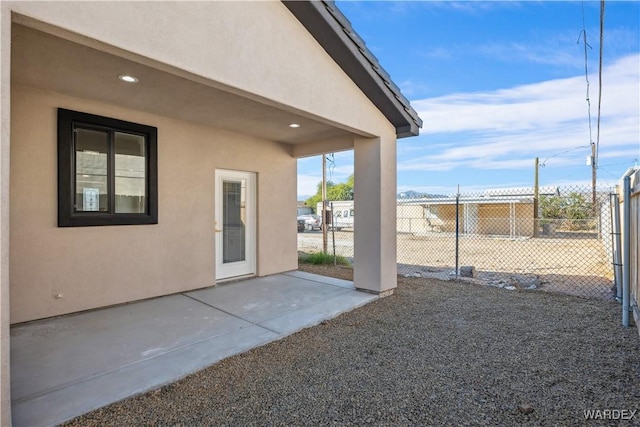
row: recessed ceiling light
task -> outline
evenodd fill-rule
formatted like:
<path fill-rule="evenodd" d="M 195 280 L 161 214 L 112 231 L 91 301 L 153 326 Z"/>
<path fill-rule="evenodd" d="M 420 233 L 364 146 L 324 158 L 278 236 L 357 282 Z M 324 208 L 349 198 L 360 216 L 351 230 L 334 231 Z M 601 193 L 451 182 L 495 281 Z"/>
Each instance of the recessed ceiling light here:
<path fill-rule="evenodd" d="M 289 124 L 289 127 L 292 128 L 297 128 L 301 127 L 301 125 L 297 123 L 293 123 Z"/>
<path fill-rule="evenodd" d="M 140 80 L 139 79 L 133 76 L 129 75 L 119 75 L 118 78 L 122 81 L 129 83 L 136 83 Z"/>

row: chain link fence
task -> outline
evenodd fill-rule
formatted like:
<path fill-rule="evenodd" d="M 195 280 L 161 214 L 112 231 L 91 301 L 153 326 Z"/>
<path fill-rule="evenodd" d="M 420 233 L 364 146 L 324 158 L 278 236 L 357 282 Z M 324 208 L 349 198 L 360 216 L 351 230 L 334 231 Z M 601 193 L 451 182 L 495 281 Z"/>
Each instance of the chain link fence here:
<path fill-rule="evenodd" d="M 323 235 L 320 227 L 308 227 L 302 232 L 298 231 L 298 251 L 304 253 L 324 252 L 344 257 L 353 263 L 354 257 L 354 228 L 355 219 L 354 214 L 353 201 L 339 201 L 335 202 L 329 202 L 325 220 L 328 225 L 326 244 L 323 240 Z M 321 203 L 318 203 L 316 213 L 321 211 Z M 323 217 L 316 214 L 311 216 L 318 219 Z M 298 218 L 307 218 L 308 223 L 309 214 Z"/>
<path fill-rule="evenodd" d="M 445 279 L 461 279 L 509 289 L 541 290 L 597 298 L 613 298 L 612 238 L 610 188 L 601 188 L 594 192 L 591 187 L 542 187 L 536 200 L 532 189 L 490 190 L 481 193 L 406 199 L 399 199 L 397 209 L 397 245 L 398 273 L 406 276 Z M 353 228 L 329 229 L 327 245 L 328 253 L 335 253 L 353 260 Z M 319 230 L 298 234 L 299 250 L 305 252 L 322 251 L 322 234 Z"/>

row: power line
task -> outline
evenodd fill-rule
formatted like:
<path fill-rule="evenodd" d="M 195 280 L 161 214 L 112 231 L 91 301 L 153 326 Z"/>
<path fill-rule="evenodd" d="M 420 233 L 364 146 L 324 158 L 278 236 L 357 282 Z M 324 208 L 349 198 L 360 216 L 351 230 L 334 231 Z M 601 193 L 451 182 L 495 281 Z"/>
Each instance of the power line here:
<path fill-rule="evenodd" d="M 575 150 L 582 148 L 587 148 L 591 146 L 589 145 L 581 145 L 583 146 L 578 146 L 561 152 L 548 157 L 541 162 L 540 161 L 540 166 L 545 167 L 545 162 L 550 159 L 553 158 L 557 157 Z"/>
<path fill-rule="evenodd" d="M 586 98 L 588 106 L 589 141 L 591 149 L 592 193 L 592 203 L 595 210 L 596 202 L 597 163 L 598 161 L 598 145 L 593 141 L 592 130 L 591 105 L 590 100 L 590 85 L 588 73 L 588 51 L 586 47 L 591 48 L 587 41 L 587 34 L 585 21 L 584 4 L 584 0 L 582 0 L 582 21 L 583 27 L 578 39 L 578 44 L 580 41 L 580 36 L 582 36 L 584 47 L 585 77 L 587 86 L 586 93 Z M 603 34 L 604 12 L 604 0 L 601 0 L 600 17 L 600 51 L 599 80 L 600 84 L 599 89 L 598 112 L 598 144 L 599 142 L 600 118 L 602 70 L 602 48 Z"/>
<path fill-rule="evenodd" d="M 629 161 L 605 164 L 601 164 L 600 163 L 599 168 L 606 167 L 615 166 L 628 165 L 628 164 L 637 162 L 638 159 L 634 159 L 630 161 Z"/>
<path fill-rule="evenodd" d="M 586 99 L 588 106 L 588 116 L 589 138 L 589 143 L 593 144 L 591 120 L 590 88 L 590 84 L 588 72 L 588 52 L 587 48 L 592 49 L 592 47 L 588 44 L 587 39 L 587 34 L 585 21 L 584 6 L 584 0 L 582 2 L 582 18 L 583 28 L 580 33 L 578 39 L 577 44 L 581 43 L 580 42 L 580 38 L 582 38 L 584 45 L 584 63 L 586 86 Z"/>
<path fill-rule="evenodd" d="M 327 162 L 329 162 L 329 181 L 332 182 L 333 178 L 333 173 L 336 165 L 335 164 L 335 158 L 334 153 L 329 153 L 326 157 Z"/>

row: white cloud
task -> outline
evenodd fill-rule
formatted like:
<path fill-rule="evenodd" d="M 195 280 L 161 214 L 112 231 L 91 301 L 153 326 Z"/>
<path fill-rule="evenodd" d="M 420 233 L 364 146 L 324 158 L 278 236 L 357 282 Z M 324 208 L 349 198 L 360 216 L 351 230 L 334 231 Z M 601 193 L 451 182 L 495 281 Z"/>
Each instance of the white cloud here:
<path fill-rule="evenodd" d="M 316 194 L 317 188 L 322 179 L 322 156 L 305 157 L 298 160 L 298 188 L 297 190 L 298 198 L 304 198 Z M 353 163 L 353 150 L 334 153 L 333 161 L 327 160 L 327 179 L 335 183 L 346 182 L 347 178 L 354 172 Z"/>
<path fill-rule="evenodd" d="M 410 80 L 406 80 L 398 84 L 403 94 L 408 97 L 412 97 L 418 93 L 425 92 L 431 89 L 428 85 L 423 82 L 419 81 Z"/>
<path fill-rule="evenodd" d="M 419 2 L 416 3 L 421 3 L 426 6 L 444 9 L 453 9 L 457 11 L 469 14 L 479 14 L 497 8 L 520 8 L 518 2 L 514 1 L 505 2 L 503 1 L 435 1 Z"/>
<path fill-rule="evenodd" d="M 630 147 L 629 149 L 613 150 L 607 151 L 599 155 L 600 159 L 616 158 L 623 157 L 633 159 L 637 161 L 640 160 L 639 155 L 640 157 L 640 141 L 635 148 Z"/>
<path fill-rule="evenodd" d="M 317 175 L 307 174 L 297 174 L 297 191 L 298 197 L 308 197 L 316 193 L 317 189 L 318 182 L 320 182 L 322 177 L 321 173 Z"/>
<path fill-rule="evenodd" d="M 484 92 L 461 93 L 411 102 L 426 123 L 420 137 L 398 140 L 398 153 L 399 191 L 411 190 L 440 194 L 453 194 L 456 186 L 442 184 L 448 181 L 472 184 L 464 187 L 464 192 L 480 191 L 488 186 L 496 187 L 492 176 L 509 177 L 506 186 L 531 186 L 535 156 L 547 164 L 541 170 L 541 178 L 548 184 L 588 184 L 589 169 L 585 161 L 591 150 L 589 143 L 596 140 L 597 96 L 597 74 L 591 73 L 591 94 L 592 134 L 590 139 L 586 97 L 586 83 L 584 75 L 578 73 L 573 77 Z M 598 184 L 615 183 L 620 173 L 640 157 L 640 55 L 635 54 L 620 59 L 604 67 L 601 129 L 599 154 L 602 167 L 598 173 Z M 299 160 L 298 195 L 314 195 L 321 178 L 321 158 L 318 156 Z M 353 171 L 353 151 L 335 153 L 335 166 L 330 173 L 333 182 L 344 182 Z"/>
<path fill-rule="evenodd" d="M 580 46 L 576 46 L 576 33 L 566 31 L 557 33 L 539 33 L 534 41 L 528 39 L 524 42 L 510 41 L 497 41 L 487 42 L 479 46 L 473 46 L 472 52 L 477 53 L 494 61 L 499 61 L 511 63 L 520 62 L 547 65 L 559 67 L 579 69 L 584 67 L 584 57 L 580 50 Z"/>
<path fill-rule="evenodd" d="M 550 157 L 567 150 L 573 151 L 571 158 L 583 160 L 590 153 L 589 142 L 596 142 L 597 76 L 593 76 L 590 91 L 592 123 L 592 132 L 589 136 L 588 105 L 586 101 L 586 83 L 584 75 L 487 92 L 462 93 L 411 102 L 424 120 L 423 138 L 426 155 L 416 157 L 412 146 L 400 151 L 399 171 L 421 170 L 444 171 L 459 167 L 471 167 L 479 169 L 515 169 L 529 165 L 533 157 Z M 637 150 L 640 112 L 640 54 L 626 56 L 603 69 L 602 113 L 599 154 L 605 158 L 608 151 L 629 153 Z M 570 163 L 568 159 L 554 158 L 554 164 Z M 432 139 L 437 141 L 432 147 L 427 142 Z"/>

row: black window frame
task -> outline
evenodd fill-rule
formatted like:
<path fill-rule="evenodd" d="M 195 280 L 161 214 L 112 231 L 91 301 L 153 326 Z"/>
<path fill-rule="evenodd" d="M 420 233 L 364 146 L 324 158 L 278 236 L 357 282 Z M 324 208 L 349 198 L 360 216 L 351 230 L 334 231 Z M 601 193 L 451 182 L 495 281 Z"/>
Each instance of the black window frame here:
<path fill-rule="evenodd" d="M 65 227 L 158 224 L 157 127 L 155 127 L 96 115 L 66 109 L 58 108 L 58 227 Z M 76 127 L 107 130 L 110 135 L 120 132 L 145 136 L 145 152 L 146 169 L 145 173 L 146 195 L 145 199 L 146 213 L 115 213 L 115 195 L 114 188 L 115 174 L 113 166 L 114 148 L 113 138 L 110 138 L 108 155 L 110 159 L 108 168 L 109 196 L 110 200 L 109 205 L 110 212 L 79 212 L 74 209 L 76 172 L 74 131 Z"/>

